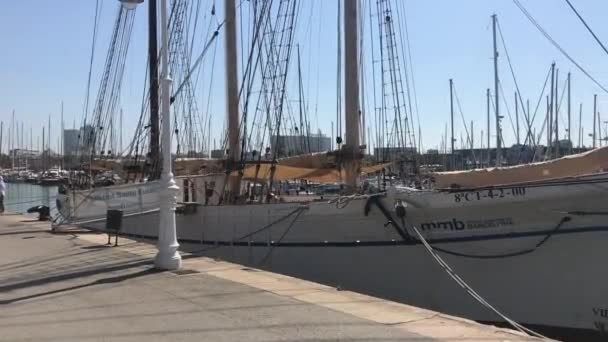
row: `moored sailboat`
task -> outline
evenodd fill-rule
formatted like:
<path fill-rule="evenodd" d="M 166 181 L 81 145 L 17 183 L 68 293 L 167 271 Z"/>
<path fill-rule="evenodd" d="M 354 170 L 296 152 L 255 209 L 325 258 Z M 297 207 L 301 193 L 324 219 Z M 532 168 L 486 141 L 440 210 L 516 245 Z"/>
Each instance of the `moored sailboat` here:
<path fill-rule="evenodd" d="M 246 169 L 238 167 L 239 126 L 237 85 L 229 84 L 229 122 L 233 128 L 229 133 L 231 163 L 224 173 L 177 176 L 182 207 L 176 219 L 178 237 L 184 248 L 200 253 L 367 293 L 482 321 L 499 322 L 499 317 L 467 295 L 429 255 L 429 251 L 416 233 L 415 226 L 435 252 L 441 255 L 455 271 L 498 309 L 516 321 L 530 326 L 599 333 L 608 321 L 602 314 L 606 309 L 605 276 L 590 266 L 602 259 L 602 249 L 608 235 L 604 217 L 608 211 L 603 200 L 608 190 L 608 180 L 603 173 L 563 175 L 553 179 L 532 177 L 514 183 L 492 182 L 481 185 L 425 190 L 394 186 L 385 193 L 361 194 L 357 183 L 362 170 L 359 165 L 359 125 L 357 23 L 357 2 L 347 0 L 344 11 L 346 68 L 345 83 L 347 145 L 340 152 L 344 170 L 339 176 L 352 193 L 335 199 L 306 198 L 297 202 L 275 203 L 263 195 L 254 201 L 239 199 Z M 153 238 L 157 235 L 159 181 L 150 181 L 84 190 L 70 189 L 57 200 L 64 219 L 93 228 L 103 228 L 105 211 L 109 209 L 121 209 L 125 211 L 124 233 Z M 253 180 L 272 188 L 272 182 L 280 180 L 280 163 L 271 163 L 266 173 L 256 166 Z M 300 169 L 299 179 L 313 179 L 313 175 Z M 235 62 L 225 67 L 236 75 Z M 227 48 L 228 55 L 237 51 L 233 45 Z M 228 13 L 227 26 L 234 25 Z M 234 3 L 227 0 L 227 7 L 234 8 Z"/>

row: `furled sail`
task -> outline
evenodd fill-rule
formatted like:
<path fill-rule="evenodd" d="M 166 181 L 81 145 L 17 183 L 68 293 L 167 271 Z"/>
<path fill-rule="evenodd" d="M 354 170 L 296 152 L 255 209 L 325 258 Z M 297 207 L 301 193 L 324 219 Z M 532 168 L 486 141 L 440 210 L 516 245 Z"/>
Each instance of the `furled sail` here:
<path fill-rule="evenodd" d="M 507 184 L 522 183 L 578 176 L 600 172 L 608 170 L 608 146 L 577 154 L 571 155 L 548 161 L 507 167 L 480 169 L 462 171 L 442 172 L 430 173 L 435 179 L 435 184 L 436 188 L 473 188 Z"/>

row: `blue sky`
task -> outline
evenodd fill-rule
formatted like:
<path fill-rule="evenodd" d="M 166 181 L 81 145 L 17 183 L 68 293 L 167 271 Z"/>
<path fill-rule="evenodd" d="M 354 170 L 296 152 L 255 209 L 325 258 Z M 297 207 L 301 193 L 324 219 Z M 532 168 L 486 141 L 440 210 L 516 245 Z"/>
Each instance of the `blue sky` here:
<path fill-rule="evenodd" d="M 604 93 L 562 56 L 527 20 L 511 0 L 403 0 L 407 13 L 412 55 L 424 148 L 434 148 L 438 146 L 449 116 L 449 96 L 448 79 L 453 78 L 467 124 L 475 119 L 477 144 L 480 129 L 485 127 L 485 89 L 493 86 L 491 14 L 498 15 L 523 96 L 534 106 L 551 62 L 555 60 L 560 70 L 560 88 L 567 72 L 572 71 L 573 118 L 578 118 L 578 103 L 583 102 L 583 123 L 585 134 L 591 131 L 592 104 L 593 94 L 598 93 L 598 109 L 608 121 L 608 94 Z M 82 116 L 93 28 L 94 0 L 23 0 L 4 2 L 0 16 L 0 44 L 3 48 L 0 54 L 0 120 L 4 121 L 5 131 L 14 109 L 18 120 L 23 122 L 27 133 L 31 127 L 38 136 L 51 113 L 53 122 L 52 145 L 56 146 L 62 100 L 66 126 L 71 127 L 73 122 L 79 123 Z M 300 45 L 306 95 L 310 100 L 311 112 L 317 105 L 318 121 L 312 113 L 312 126 L 329 133 L 330 122 L 335 119 L 336 85 L 336 0 L 308 0 L 303 2 L 296 40 Z M 608 58 L 562 0 L 521 0 L 538 22 L 582 65 L 601 83 L 608 87 Z M 125 75 L 121 103 L 125 113 L 124 131 L 125 139 L 133 130 L 139 115 L 146 59 L 147 21 L 146 5 L 138 9 Z M 117 0 L 101 0 L 103 5 L 91 95 L 95 95 L 116 7 Z M 571 1 L 601 39 L 608 43 L 608 27 L 604 21 L 608 8 L 608 1 Z M 219 139 L 225 113 L 223 63 L 217 62 L 212 105 L 214 138 Z M 514 87 L 504 55 L 501 51 L 500 76 L 512 112 Z M 509 145 L 514 142 L 514 134 L 506 117 L 503 123 L 504 138 Z M 217 61 L 223 61 L 223 36 L 219 33 Z M 217 16 L 222 16 L 223 1 L 216 0 Z M 463 132 L 461 119 L 457 116 L 456 136 Z M 202 0 L 204 11 L 208 12 L 213 0 Z M 207 101 L 201 90 L 200 102 Z M 590 145 L 590 138 L 586 137 L 584 142 Z M 295 80 L 290 80 L 291 86 L 295 86 Z M 210 72 L 208 64 L 204 72 Z"/>

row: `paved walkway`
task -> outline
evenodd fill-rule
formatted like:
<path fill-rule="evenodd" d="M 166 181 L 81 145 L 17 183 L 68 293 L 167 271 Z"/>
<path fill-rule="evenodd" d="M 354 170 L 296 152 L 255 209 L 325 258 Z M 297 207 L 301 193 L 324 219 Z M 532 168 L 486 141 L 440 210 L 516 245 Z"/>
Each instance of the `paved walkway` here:
<path fill-rule="evenodd" d="M 50 234 L 49 223 L 28 222 L 22 215 L 0 216 L 0 341 L 297 341 L 528 341 L 535 340 L 516 333 L 429 311 L 297 279 L 184 253 L 184 268 L 178 272 L 159 272 L 151 265 L 155 250 L 153 245 L 122 239 L 119 247 L 105 247 L 108 236 L 74 229 L 60 234 Z"/>

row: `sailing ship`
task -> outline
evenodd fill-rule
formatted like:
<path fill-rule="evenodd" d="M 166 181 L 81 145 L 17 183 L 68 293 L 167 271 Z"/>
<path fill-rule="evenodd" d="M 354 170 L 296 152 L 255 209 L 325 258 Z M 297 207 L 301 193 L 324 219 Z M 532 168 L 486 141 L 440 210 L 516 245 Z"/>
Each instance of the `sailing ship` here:
<path fill-rule="evenodd" d="M 458 173 L 434 173 L 435 188 L 423 190 L 404 186 L 390 185 L 376 193 L 363 193 L 358 183 L 365 170 L 361 165 L 359 92 L 358 1 L 344 1 L 345 66 L 344 85 L 346 141 L 341 150 L 331 152 L 329 157 L 339 161 L 340 169 L 308 167 L 302 167 L 306 158 L 297 158 L 296 166 L 276 161 L 246 166 L 240 163 L 240 127 L 236 51 L 236 17 L 234 0 L 225 0 L 226 64 L 228 104 L 228 158 L 224 171 L 178 176 L 180 206 L 176 220 L 178 238 L 183 248 L 200 254 L 224 259 L 485 322 L 501 322 L 502 318 L 464 290 L 462 284 L 453 280 L 443 264 L 437 262 L 437 255 L 495 308 L 517 322 L 547 332 L 560 328 L 559 337 L 571 332 L 596 336 L 605 331 L 607 323 L 606 276 L 593 266 L 601 262 L 608 229 L 604 217 L 608 212 L 604 199 L 608 190 L 608 176 L 604 173 L 607 149 L 599 149 L 584 155 L 529 166 Z M 63 221 L 103 230 L 106 209 L 124 210 L 123 233 L 152 239 L 157 236 L 160 183 L 152 177 L 149 181 L 88 189 L 64 188 L 56 201 Z M 310 181 L 340 181 L 350 193 L 331 199 L 304 195 L 295 201 L 280 201 L 270 195 L 275 181 L 301 178 Z M 251 189 L 247 182 L 267 187 L 265 191 L 240 194 Z M 386 165 L 368 170 L 372 175 Z M 585 165 L 572 170 L 571 164 Z"/>

